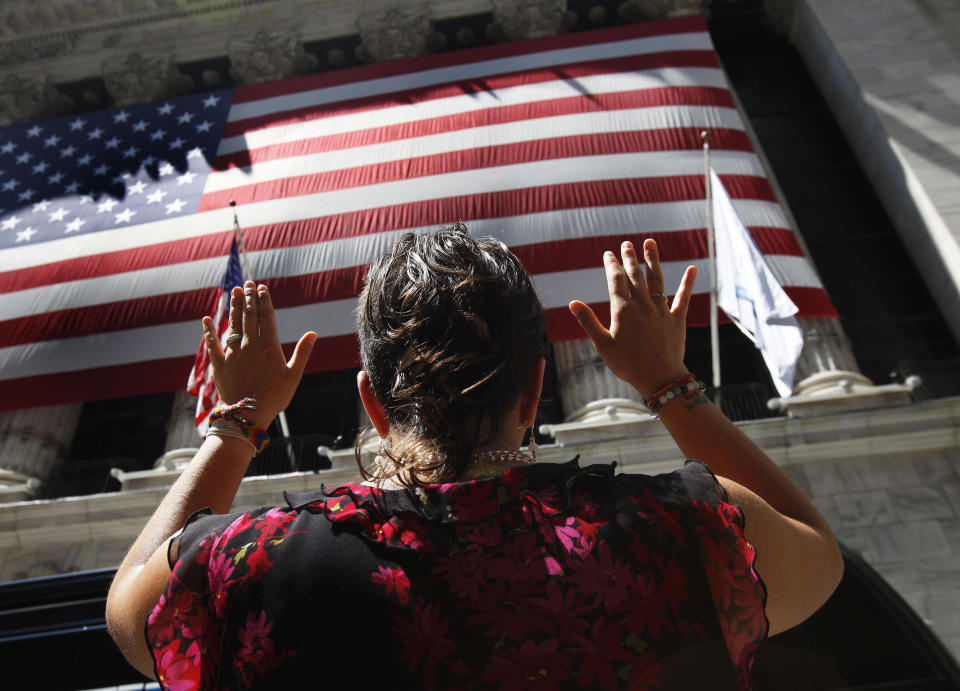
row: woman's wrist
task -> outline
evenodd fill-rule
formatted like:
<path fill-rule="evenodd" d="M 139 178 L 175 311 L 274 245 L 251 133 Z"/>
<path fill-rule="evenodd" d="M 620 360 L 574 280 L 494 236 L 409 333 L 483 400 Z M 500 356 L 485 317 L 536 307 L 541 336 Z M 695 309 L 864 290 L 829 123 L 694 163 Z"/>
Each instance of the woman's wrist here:
<path fill-rule="evenodd" d="M 649 401 L 656 397 L 657 394 L 686 378 L 693 376 L 685 366 L 682 365 L 671 373 L 662 374 L 647 378 L 645 382 L 640 385 L 633 385 L 644 398 L 644 400 Z"/>

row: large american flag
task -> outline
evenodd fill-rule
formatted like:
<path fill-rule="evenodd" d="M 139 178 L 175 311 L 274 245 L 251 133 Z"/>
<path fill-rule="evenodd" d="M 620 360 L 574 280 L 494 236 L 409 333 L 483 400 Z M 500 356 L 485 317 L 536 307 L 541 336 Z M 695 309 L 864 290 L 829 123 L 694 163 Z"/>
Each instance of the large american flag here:
<path fill-rule="evenodd" d="M 700 131 L 710 131 L 714 166 L 776 276 L 805 317 L 837 315 L 814 270 L 804 257 L 749 142 L 702 18 L 688 18 L 507 44 L 346 70 L 0 130 L 0 372 L 6 409 L 182 388 L 200 338 L 200 319 L 214 305 L 233 237 L 230 201 L 236 199 L 253 275 L 271 286 L 285 344 L 313 328 L 322 338 L 310 368 L 335 370 L 358 362 L 352 312 L 367 264 L 404 232 L 464 220 L 475 234 L 497 235 L 516 252 L 532 274 L 549 314 L 549 332 L 554 340 L 581 336 L 565 305 L 574 297 L 601 306 L 606 298 L 600 254 L 627 238 L 655 237 L 661 246 L 668 286 L 675 286 L 686 264 L 706 266 L 704 182 Z M 691 323 L 707 323 L 706 280 L 698 282 Z"/>

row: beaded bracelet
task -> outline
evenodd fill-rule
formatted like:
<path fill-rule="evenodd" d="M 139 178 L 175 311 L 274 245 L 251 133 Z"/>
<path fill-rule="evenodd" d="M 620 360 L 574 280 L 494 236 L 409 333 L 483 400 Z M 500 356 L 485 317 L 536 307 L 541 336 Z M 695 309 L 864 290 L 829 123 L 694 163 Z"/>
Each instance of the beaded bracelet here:
<path fill-rule="evenodd" d="M 256 410 L 256 399 L 252 397 L 245 397 L 236 403 L 228 406 L 220 405 L 209 414 L 209 422 L 213 423 L 218 420 L 224 420 L 234 424 L 244 439 L 252 445 L 256 454 L 260 453 L 271 440 L 266 430 L 242 416 L 241 412 L 245 410 Z M 239 436 L 228 431 L 210 428 L 207 434 L 225 432 L 225 436 Z"/>
<path fill-rule="evenodd" d="M 695 376 L 691 374 L 671 383 L 659 391 L 647 401 L 647 406 L 651 413 L 655 416 L 662 407 L 671 400 L 685 393 L 693 391 L 704 391 L 706 387 L 702 381 L 695 381 Z"/>

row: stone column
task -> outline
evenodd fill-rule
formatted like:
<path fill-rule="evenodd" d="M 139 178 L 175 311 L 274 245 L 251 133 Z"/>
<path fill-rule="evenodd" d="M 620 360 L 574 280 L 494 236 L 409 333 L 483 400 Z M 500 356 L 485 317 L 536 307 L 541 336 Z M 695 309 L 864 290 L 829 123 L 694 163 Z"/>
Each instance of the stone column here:
<path fill-rule="evenodd" d="M 415 5 L 410 7 L 396 7 L 384 12 L 366 12 L 357 19 L 357 26 L 362 43 L 363 54 L 359 56 L 373 62 L 380 62 L 420 56 L 428 52 L 435 33 L 426 6 Z"/>
<path fill-rule="evenodd" d="M 642 398 L 635 389 L 615 376 L 605 365 L 589 340 L 585 338 L 554 343 L 554 350 L 558 379 L 567 422 L 585 421 L 615 413 L 631 416 L 644 416 L 648 413 Z"/>
<path fill-rule="evenodd" d="M 47 481 L 57 466 L 66 460 L 81 413 L 82 403 L 39 407 L 0 413 L 0 468 L 41 481 Z"/>
<path fill-rule="evenodd" d="M 187 448 L 194 449 L 200 447 L 201 439 L 195 425 L 195 416 L 198 396 L 190 394 L 184 390 L 179 390 L 175 393 L 170 416 L 168 420 L 166 440 L 164 449 L 165 453 L 175 450 Z"/>
<path fill-rule="evenodd" d="M 259 31 L 251 37 L 240 37 L 232 39 L 227 43 L 227 51 L 231 64 L 231 75 L 242 84 L 253 84 L 282 79 L 306 73 L 318 66 L 316 57 L 306 52 L 297 34 L 293 32 L 271 32 Z"/>
<path fill-rule="evenodd" d="M 102 70 L 105 87 L 117 107 L 151 102 L 185 94 L 192 88 L 193 81 L 190 77 L 179 72 L 170 56 L 150 57 L 133 52 L 121 63 L 107 62 L 102 65 Z"/>
<path fill-rule="evenodd" d="M 0 126 L 28 122 L 65 115 L 72 110 L 73 100 L 57 90 L 47 75 L 27 75 L 7 74 L 0 83 Z"/>

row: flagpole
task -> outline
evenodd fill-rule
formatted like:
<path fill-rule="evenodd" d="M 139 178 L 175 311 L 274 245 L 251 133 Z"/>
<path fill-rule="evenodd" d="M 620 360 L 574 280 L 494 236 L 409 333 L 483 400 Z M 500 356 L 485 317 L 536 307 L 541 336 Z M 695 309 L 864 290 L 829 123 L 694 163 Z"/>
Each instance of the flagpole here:
<path fill-rule="evenodd" d="M 245 281 L 253 280 L 241 228 L 239 224 L 235 200 L 230 200 L 229 204 L 233 212 L 234 233 L 237 241 L 242 269 Z M 278 415 L 278 419 L 283 437 L 288 440 L 286 445 L 288 458 L 290 462 L 291 470 L 296 471 L 298 470 L 296 459 L 291 443 L 289 442 L 290 432 L 286 416 L 284 411 L 280 411 Z"/>
<path fill-rule="evenodd" d="M 714 215 L 713 210 L 709 139 L 711 134 L 705 130 L 700 133 L 703 143 L 705 174 L 707 233 L 709 272 L 709 296 L 711 356 L 714 394 L 714 402 L 719 408 L 721 403 L 720 396 L 721 377 L 718 328 L 717 271 L 716 264 Z"/>

